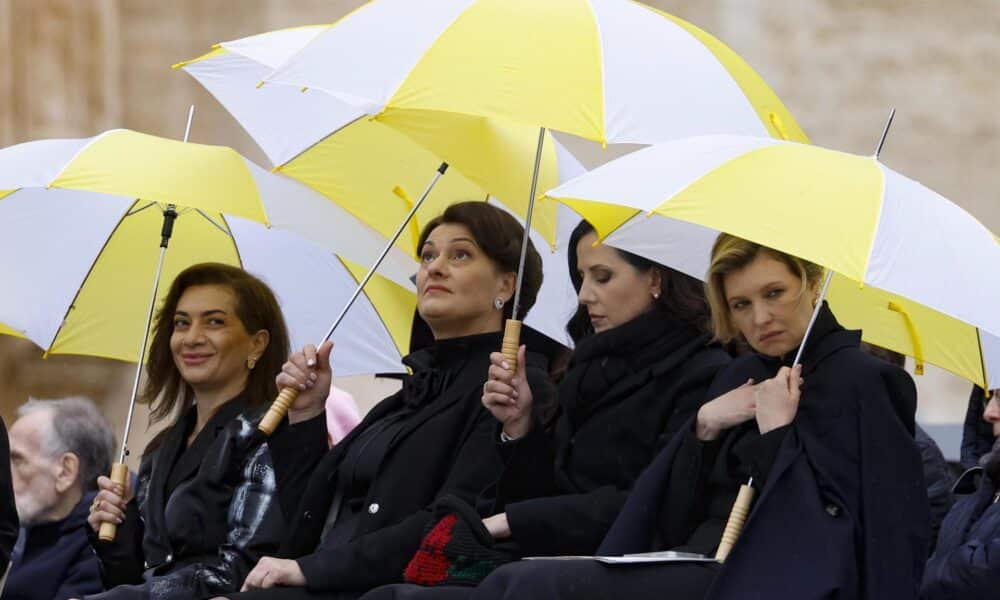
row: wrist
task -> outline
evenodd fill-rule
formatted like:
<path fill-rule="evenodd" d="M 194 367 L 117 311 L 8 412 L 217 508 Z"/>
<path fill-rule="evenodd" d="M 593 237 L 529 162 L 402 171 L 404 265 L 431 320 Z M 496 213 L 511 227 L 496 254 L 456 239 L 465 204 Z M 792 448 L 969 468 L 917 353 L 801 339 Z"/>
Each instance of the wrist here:
<path fill-rule="evenodd" d="M 508 438 L 502 441 L 514 441 L 528 434 L 532 428 L 531 416 L 521 418 L 504 423 L 501 433 L 501 439 Z"/>
<path fill-rule="evenodd" d="M 289 409 L 287 416 L 290 425 L 294 425 L 300 423 L 313 419 L 319 416 L 324 412 L 325 408 L 324 406 L 318 406 L 301 409 Z"/>
<path fill-rule="evenodd" d="M 720 430 L 711 420 L 706 414 L 704 405 L 697 413 L 695 428 L 696 437 L 701 441 L 712 441 L 718 438 Z"/>

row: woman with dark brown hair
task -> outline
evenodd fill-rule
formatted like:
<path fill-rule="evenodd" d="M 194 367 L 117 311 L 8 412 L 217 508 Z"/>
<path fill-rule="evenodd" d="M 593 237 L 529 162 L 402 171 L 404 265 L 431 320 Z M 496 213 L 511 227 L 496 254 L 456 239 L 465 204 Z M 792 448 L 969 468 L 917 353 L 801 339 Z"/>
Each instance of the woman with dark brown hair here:
<path fill-rule="evenodd" d="M 154 424 L 177 414 L 172 423 L 148 445 L 141 460 L 135 494 L 103 477 L 98 480 L 100 491 L 91 509 L 92 543 L 101 563 L 106 592 L 97 598 L 190 598 L 236 590 L 258 557 L 276 548 L 284 522 L 276 492 L 278 477 L 267 444 L 253 434 L 255 425 L 277 393 L 274 378 L 288 352 L 289 340 L 284 319 L 273 293 L 262 281 L 240 269 L 220 264 L 201 264 L 187 268 L 176 277 L 155 320 L 143 400 L 150 404 Z M 114 542 L 99 542 L 95 534 L 104 521 L 119 525 Z"/>
<path fill-rule="evenodd" d="M 401 391 L 379 402 L 347 437 L 331 449 L 314 472 L 279 557 L 262 559 L 246 579 L 243 593 L 229 598 L 352 598 L 380 584 L 400 581 L 406 563 L 416 550 L 426 527 L 434 521 L 429 507 L 443 495 L 455 495 L 471 502 L 500 472 L 502 465 L 493 447 L 497 442 L 494 420 L 480 401 L 490 353 L 500 348 L 502 322 L 513 315 L 512 299 L 524 228 L 511 215 L 482 201 L 454 204 L 426 225 L 419 239 L 420 267 L 416 277 L 418 312 L 433 333 L 434 343 L 405 357 L 404 362 L 413 372 L 404 379 Z M 295 385 L 302 391 L 289 417 L 293 423 L 313 420 L 321 428 L 323 403 L 331 379 L 329 342 L 317 349 L 310 346 L 290 357 L 277 381 L 281 387 Z M 523 278 L 519 319 L 533 306 L 542 278 L 540 255 L 530 245 Z M 544 356 L 527 355 L 528 376 L 542 396 L 548 372 Z"/>

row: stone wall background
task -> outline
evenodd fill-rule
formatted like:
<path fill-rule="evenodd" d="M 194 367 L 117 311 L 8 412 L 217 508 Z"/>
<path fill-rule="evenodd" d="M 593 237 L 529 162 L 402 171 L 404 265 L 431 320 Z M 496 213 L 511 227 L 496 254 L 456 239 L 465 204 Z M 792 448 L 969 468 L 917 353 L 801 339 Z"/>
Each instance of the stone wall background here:
<path fill-rule="evenodd" d="M 689 20 L 725 41 L 755 67 L 779 94 L 815 143 L 851 152 L 871 153 L 890 107 L 898 108 L 897 120 L 881 157 L 888 165 L 925 183 L 969 210 L 994 231 L 1000 230 L 1000 175 L 1000 125 L 996 110 L 1000 103 L 1000 1 L 970 0 L 944 3 L 927 0 L 783 0 L 655 0 L 648 3 Z M 198 105 L 192 141 L 230 145 L 263 164 L 262 153 L 222 108 L 188 76 L 169 68 L 172 63 L 202 54 L 214 43 L 287 26 L 332 21 L 362 3 L 354 0 L 0 0 L 0 147 L 36 138 L 88 136 L 112 127 L 127 127 L 165 136 L 181 137 L 189 103 Z M 51 397 L 82 392 L 100 402 L 116 426 L 121 426 L 132 373 L 129 365 L 80 357 L 53 357 L 43 360 L 37 348 L 21 340 L 0 337 L 0 415 L 9 420 L 28 395 Z M 921 394 L 920 418 L 926 423 L 955 423 L 962 419 L 968 384 L 931 367 L 918 381 Z M 342 381 L 366 406 L 389 386 L 367 378 Z M 577 146 L 584 161 L 591 165 L 606 159 L 596 149 Z M 143 436 L 141 414 L 135 448 Z"/>

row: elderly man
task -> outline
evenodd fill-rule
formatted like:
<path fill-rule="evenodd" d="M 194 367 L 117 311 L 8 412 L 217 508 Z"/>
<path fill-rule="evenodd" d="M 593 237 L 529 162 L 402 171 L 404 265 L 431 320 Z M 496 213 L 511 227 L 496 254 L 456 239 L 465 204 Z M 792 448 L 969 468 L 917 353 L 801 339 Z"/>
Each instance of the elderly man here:
<path fill-rule="evenodd" d="M 86 521 L 96 488 L 96 478 L 109 470 L 115 442 L 109 426 L 90 401 L 80 398 L 48 401 L 31 400 L 19 409 L 19 417 L 10 430 L 11 469 L 17 510 L 23 529 L 12 559 L 12 568 L 3 599 L 40 599 L 63 600 L 101 591 L 99 565 L 88 541 Z"/>
<path fill-rule="evenodd" d="M 11 482 L 8 439 L 6 428 L 1 418 L 0 421 L 0 581 L 2 581 L 9 565 L 10 555 L 18 535 L 18 519 Z"/>

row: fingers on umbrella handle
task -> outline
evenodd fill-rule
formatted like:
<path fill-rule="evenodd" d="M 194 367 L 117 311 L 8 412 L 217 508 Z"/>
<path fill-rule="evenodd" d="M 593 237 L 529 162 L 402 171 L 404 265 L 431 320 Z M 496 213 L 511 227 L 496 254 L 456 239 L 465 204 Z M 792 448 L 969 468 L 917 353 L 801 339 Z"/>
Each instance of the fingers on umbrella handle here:
<path fill-rule="evenodd" d="M 754 488 L 744 484 L 740 487 L 739 492 L 728 520 L 719 546 L 715 557 L 720 563 L 725 561 L 740 535 L 751 506 L 754 496 Z"/>
<path fill-rule="evenodd" d="M 520 344 L 520 337 L 522 322 L 518 320 L 508 319 L 505 325 L 504 336 L 502 341 L 501 352 L 508 364 L 512 373 L 516 373 L 518 366 L 518 351 Z"/>
<path fill-rule="evenodd" d="M 129 473 L 127 465 L 121 463 L 117 463 L 112 465 L 110 477 L 113 483 L 120 485 L 124 490 Z M 117 524 L 109 522 L 103 522 L 99 529 L 99 539 L 104 542 L 114 542 L 117 531 Z"/>
<path fill-rule="evenodd" d="M 284 418 L 299 394 L 299 390 L 293 387 L 286 387 L 280 393 L 258 425 L 258 430 L 267 436 L 272 435 Z"/>

